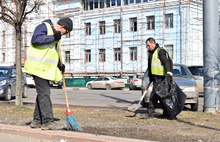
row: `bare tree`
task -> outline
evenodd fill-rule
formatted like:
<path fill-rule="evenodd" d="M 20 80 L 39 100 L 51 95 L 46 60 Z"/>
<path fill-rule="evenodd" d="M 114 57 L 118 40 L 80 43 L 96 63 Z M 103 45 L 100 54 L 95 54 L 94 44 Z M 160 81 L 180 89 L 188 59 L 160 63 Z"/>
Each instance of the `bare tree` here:
<path fill-rule="evenodd" d="M 7 23 L 8 23 L 14 27 L 16 34 L 16 45 L 15 43 L 16 54 L 15 58 L 16 62 L 16 101 L 15 105 L 23 105 L 22 98 L 22 77 L 21 58 L 21 33 L 22 25 L 24 22 L 27 15 L 32 12 L 37 7 L 42 3 L 42 0 L 0 0 L 0 20 L 2 20 Z"/>

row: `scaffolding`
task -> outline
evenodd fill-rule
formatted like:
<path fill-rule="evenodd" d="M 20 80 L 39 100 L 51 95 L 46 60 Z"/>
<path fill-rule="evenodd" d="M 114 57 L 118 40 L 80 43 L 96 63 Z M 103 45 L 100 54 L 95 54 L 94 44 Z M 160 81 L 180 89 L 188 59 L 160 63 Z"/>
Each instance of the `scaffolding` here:
<path fill-rule="evenodd" d="M 70 17 L 73 21 L 74 25 L 70 36 L 62 38 L 61 43 L 61 51 L 66 67 L 65 77 L 92 77 L 103 76 L 126 77 L 138 72 L 144 72 L 147 67 L 147 52 L 145 40 L 149 37 L 154 37 L 159 44 L 164 48 L 168 45 L 172 44 L 174 46 L 170 50 L 172 53 L 174 62 L 176 63 L 191 64 L 201 64 L 202 44 L 202 40 L 201 36 L 202 30 L 201 26 L 202 8 L 200 0 L 169 0 L 149 1 L 141 3 L 133 4 L 118 3 L 117 0 L 114 6 L 108 5 L 108 3 L 99 3 L 97 9 L 85 0 L 81 1 L 69 0 L 47 0 L 45 5 L 37 9 L 31 16 L 27 17 L 22 30 L 23 35 L 22 44 L 23 50 L 22 57 L 25 61 L 27 49 L 30 43 L 31 37 L 35 27 L 45 19 L 51 19 L 54 23 L 60 18 L 66 16 Z M 172 14 L 174 21 L 171 21 L 174 27 L 170 28 L 166 27 L 167 22 L 166 14 L 170 13 Z M 154 25 L 153 29 L 147 29 L 147 23 L 148 25 L 147 16 L 154 16 Z M 7 53 L 8 46 L 7 44 L 1 48 L 1 63 L 3 60 L 3 53 Z M 87 23 L 90 23 L 90 35 L 86 35 Z M 132 27 L 137 29 L 131 30 L 131 23 L 136 25 Z M 131 49 L 135 51 L 131 53 Z M 133 23 L 130 21 L 133 19 Z"/>

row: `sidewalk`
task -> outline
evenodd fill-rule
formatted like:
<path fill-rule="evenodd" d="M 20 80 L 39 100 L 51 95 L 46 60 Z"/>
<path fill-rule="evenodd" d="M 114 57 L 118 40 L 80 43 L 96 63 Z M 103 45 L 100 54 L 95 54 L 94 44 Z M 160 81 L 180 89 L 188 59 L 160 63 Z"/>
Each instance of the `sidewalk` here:
<path fill-rule="evenodd" d="M 88 133 L 69 131 L 53 131 L 47 130 L 49 131 L 44 131 L 40 129 L 31 129 L 30 127 L 26 126 L 18 126 L 10 125 L 0 124 L 0 141 L 15 142 L 13 141 L 20 142 L 153 142 L 151 141 L 143 140 L 131 139 L 127 138 L 115 137 L 102 135 L 86 134 Z"/>

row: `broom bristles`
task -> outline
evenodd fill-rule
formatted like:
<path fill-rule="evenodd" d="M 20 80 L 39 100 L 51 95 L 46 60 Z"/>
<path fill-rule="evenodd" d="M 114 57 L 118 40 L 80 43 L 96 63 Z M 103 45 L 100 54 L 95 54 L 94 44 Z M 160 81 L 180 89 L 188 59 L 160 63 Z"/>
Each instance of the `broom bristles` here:
<path fill-rule="evenodd" d="M 78 131 L 82 131 L 83 130 L 78 124 L 75 119 L 73 115 L 68 115 L 70 116 L 66 116 L 66 118 L 67 130 Z"/>

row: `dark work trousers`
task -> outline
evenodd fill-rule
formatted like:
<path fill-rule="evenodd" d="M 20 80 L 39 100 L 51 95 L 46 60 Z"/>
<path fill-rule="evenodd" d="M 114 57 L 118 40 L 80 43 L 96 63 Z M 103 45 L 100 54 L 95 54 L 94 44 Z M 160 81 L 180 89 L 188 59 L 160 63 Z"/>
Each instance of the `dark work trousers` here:
<path fill-rule="evenodd" d="M 153 89 L 150 95 L 149 103 L 148 106 L 147 111 L 149 114 L 153 114 L 158 102 L 158 100 L 161 102 L 160 99 L 160 98 L 155 92 L 155 88 L 162 82 L 164 78 L 160 78 L 158 79 L 157 77 L 156 81 L 153 82 Z M 162 103 L 160 103 L 161 106 L 163 110 L 163 114 L 168 114 L 166 110 L 163 108 L 165 108 Z"/>
<path fill-rule="evenodd" d="M 51 91 L 50 93 L 50 88 L 48 80 L 46 80 L 36 76 L 33 76 L 35 83 L 36 90 L 37 94 L 35 105 L 35 108 L 33 116 L 35 121 L 39 123 L 44 124 L 51 121 L 51 122 L 54 121 L 52 106 L 51 100 L 50 97 Z"/>

